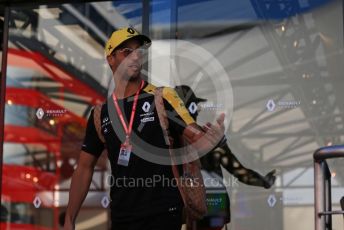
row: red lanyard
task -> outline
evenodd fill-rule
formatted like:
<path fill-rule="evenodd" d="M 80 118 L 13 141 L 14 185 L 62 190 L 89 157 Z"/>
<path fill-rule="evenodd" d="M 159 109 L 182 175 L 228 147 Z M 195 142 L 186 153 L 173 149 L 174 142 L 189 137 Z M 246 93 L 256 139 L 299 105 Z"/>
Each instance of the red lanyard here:
<path fill-rule="evenodd" d="M 115 106 L 120 119 L 123 127 L 126 134 L 126 141 L 129 141 L 129 137 L 131 133 L 132 129 L 133 122 L 137 104 L 138 98 L 139 93 L 142 88 L 144 84 L 144 82 L 142 79 L 141 84 L 135 95 L 131 113 L 131 115 L 129 123 L 129 127 L 127 127 L 123 114 L 118 104 L 118 101 L 116 95 L 115 97 L 115 93 L 112 94 Z"/>

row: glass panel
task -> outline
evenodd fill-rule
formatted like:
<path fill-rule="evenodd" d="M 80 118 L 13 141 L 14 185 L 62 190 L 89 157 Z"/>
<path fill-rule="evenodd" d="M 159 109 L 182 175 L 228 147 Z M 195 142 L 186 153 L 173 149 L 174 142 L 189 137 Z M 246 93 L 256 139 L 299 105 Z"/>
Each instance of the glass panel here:
<path fill-rule="evenodd" d="M 311 229 L 314 221 L 313 198 L 314 189 L 312 152 L 319 147 L 340 144 L 344 142 L 342 93 L 343 83 L 343 6 L 341 1 L 318 0 L 314 1 L 265 1 L 191 0 L 185 1 L 151 0 L 150 34 L 153 40 L 147 75 L 154 84 L 174 86 L 184 84 L 190 86 L 198 97 L 208 99 L 204 102 L 188 106 L 191 114 L 199 113 L 198 122 L 214 121 L 219 112 L 226 111 L 226 130 L 232 151 L 244 165 L 264 175 L 272 169 L 277 169 L 277 180 L 272 188 L 266 189 L 244 185 L 225 170 L 221 172 L 226 179 L 220 187 L 207 186 L 208 198 L 211 212 L 205 221 L 197 224 L 204 227 L 218 227 L 228 220 L 224 216 L 228 214 L 227 199 L 223 194 L 228 192 L 231 202 L 231 229 Z M 1 211 L 1 229 L 44 227 L 50 229 L 58 229 L 59 214 L 65 211 L 71 174 L 77 158 L 91 106 L 105 99 L 110 88 L 111 74 L 103 54 L 103 47 L 106 39 L 115 28 L 130 25 L 141 30 L 142 2 L 136 0 L 11 8 L 5 114 L 5 135 Z M 106 188 L 103 182 L 106 164 L 102 159 L 98 164 L 89 196 L 78 219 L 78 228 L 107 229 L 107 217 L 99 201 L 104 197 Z M 342 161 L 330 161 L 333 183 L 332 194 L 333 210 L 339 209 L 339 201 L 344 192 Z M 334 219 L 333 229 L 342 229 L 342 216 Z M 207 178 L 220 180 L 214 171 L 203 171 Z M 225 156 L 222 163 L 226 170 L 231 159 Z M 221 151 L 213 155 L 221 157 Z"/>
<path fill-rule="evenodd" d="M 46 229 L 58 229 L 60 216 L 66 209 L 70 181 L 81 147 L 87 119 L 92 106 L 105 100 L 112 77 L 104 56 L 103 48 L 108 37 L 115 28 L 131 25 L 141 30 L 142 6 L 141 1 L 115 1 L 77 4 L 44 5 L 28 7 L 14 7 L 10 9 L 6 94 L 4 160 L 2 186 L 1 217 L 1 229 L 28 229 L 40 227 Z M 107 194 L 107 187 L 104 180 L 107 170 L 105 157 L 101 157 L 97 165 L 90 191 L 78 218 L 77 229 L 86 226 L 93 229 L 107 229 L 107 212 L 100 202 Z M 95 216 L 97 221 L 86 222 Z"/>
<path fill-rule="evenodd" d="M 197 97 L 208 100 L 198 104 L 199 113 L 198 122 L 203 125 L 206 121 L 213 121 L 216 114 L 226 110 L 226 126 L 230 147 L 242 164 L 264 175 L 273 169 L 277 169 L 277 177 L 274 187 L 267 189 L 245 185 L 226 170 L 222 172 L 228 182 L 227 191 L 231 199 L 231 207 L 232 217 L 230 229 L 311 229 L 314 225 L 314 202 L 313 153 L 319 147 L 343 144 L 344 139 L 343 124 L 343 71 L 343 6 L 341 1 L 320 0 L 316 1 L 229 1 L 225 0 L 207 1 L 179 1 L 153 0 L 152 5 L 150 32 L 153 39 L 151 68 L 152 80 L 159 84 L 167 84 L 172 87 L 183 84 L 191 86 Z M 334 210 L 340 210 L 339 201 L 344 193 L 344 180 L 343 161 L 337 161 L 331 164 L 332 178 L 332 205 Z M 223 225 L 218 215 L 213 214 L 200 224 L 204 227 Z M 342 219 L 339 214 L 334 218 L 333 229 L 342 228 Z M 220 65 L 218 72 L 211 69 L 215 59 Z M 226 104 L 227 95 L 232 96 L 232 105 Z M 228 81 L 222 81 L 222 68 Z M 213 176 L 212 171 L 206 173 L 209 177 Z M 201 51 L 202 55 L 190 55 Z M 195 110 L 190 106 L 190 113 Z M 209 194 L 211 189 L 209 184 L 208 189 Z M 223 162 L 224 167 L 229 165 Z"/>

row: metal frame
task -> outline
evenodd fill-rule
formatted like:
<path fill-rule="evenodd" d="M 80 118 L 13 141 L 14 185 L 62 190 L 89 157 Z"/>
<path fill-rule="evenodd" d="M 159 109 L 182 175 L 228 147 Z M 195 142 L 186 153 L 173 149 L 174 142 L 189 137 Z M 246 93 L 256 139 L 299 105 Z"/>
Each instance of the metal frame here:
<path fill-rule="evenodd" d="M 331 193 L 331 174 L 328 166 L 326 162 L 327 159 L 344 157 L 344 145 L 341 146 L 333 146 L 321 148 L 315 151 L 313 155 L 314 161 L 314 193 L 315 215 L 315 230 L 332 230 L 332 215 L 344 214 L 344 211 L 337 210 L 332 212 Z"/>
<path fill-rule="evenodd" d="M 3 35 L 3 39 L 2 62 L 1 67 L 0 98 L 0 200 L 1 202 L 2 192 L 2 175 L 3 155 L 4 132 L 4 125 L 5 105 L 6 85 L 7 59 L 8 41 L 7 43 L 8 37 L 8 26 L 9 12 L 10 12 L 8 7 L 7 6 L 4 10 L 4 22 Z"/>

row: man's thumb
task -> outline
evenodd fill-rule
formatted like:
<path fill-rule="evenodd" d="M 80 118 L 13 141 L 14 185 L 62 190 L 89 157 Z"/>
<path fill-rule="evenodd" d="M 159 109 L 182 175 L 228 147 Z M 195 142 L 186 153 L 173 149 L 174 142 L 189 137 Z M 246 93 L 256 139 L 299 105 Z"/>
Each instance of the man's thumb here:
<path fill-rule="evenodd" d="M 225 115 L 224 113 L 221 113 L 217 119 L 217 123 L 220 125 L 222 125 L 224 123 Z"/>

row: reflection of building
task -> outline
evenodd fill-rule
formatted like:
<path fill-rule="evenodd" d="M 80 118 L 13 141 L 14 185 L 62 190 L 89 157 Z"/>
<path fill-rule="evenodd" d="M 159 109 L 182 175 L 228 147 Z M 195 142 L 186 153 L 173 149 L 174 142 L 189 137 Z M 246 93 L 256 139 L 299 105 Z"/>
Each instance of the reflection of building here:
<path fill-rule="evenodd" d="M 343 106 L 341 102 L 343 81 L 341 76 L 343 72 L 343 14 L 341 1 L 279 1 L 279 5 L 271 2 L 249 0 L 232 3 L 226 0 L 206 1 L 163 1 L 125 1 L 61 4 L 43 5 L 17 0 L 4 7 L 9 13 L 5 20 L 9 27 L 5 43 L 3 56 L 6 66 L 6 86 L 2 84 L 3 105 L 5 109 L 3 142 L 2 199 L 7 206 L 11 192 L 6 188 L 9 175 L 20 178 L 20 171 L 37 175 L 28 179 L 44 177 L 53 178 L 46 184 L 40 186 L 18 179 L 13 188 L 24 182 L 33 193 L 21 201 L 30 205 L 38 192 L 46 198 L 44 202 L 59 200 L 50 206 L 61 210 L 65 203 L 69 177 L 77 157 L 85 123 L 91 107 L 106 96 L 111 77 L 103 57 L 103 43 L 114 28 L 130 24 L 150 34 L 155 39 L 151 55 L 154 59 L 147 66 L 153 74 L 152 80 L 165 82 L 173 86 L 181 83 L 193 85 L 198 95 L 209 99 L 215 109 L 225 105 L 218 99 L 216 84 L 217 72 L 200 71 L 200 64 L 196 61 L 175 58 L 173 63 L 169 56 L 176 47 L 166 39 L 177 37 L 201 46 L 220 62 L 230 79 L 234 97 L 234 108 L 229 132 L 230 144 L 242 161 L 264 173 L 265 168 L 278 168 L 279 176 L 276 190 L 253 196 L 263 191 L 248 187 L 233 188 L 232 204 L 234 228 L 248 228 L 276 210 L 283 215 L 284 229 L 310 229 L 313 221 L 313 203 L 312 152 L 320 146 L 343 143 Z M 95 204 L 102 210 L 100 201 L 105 189 L 100 183 L 103 173 L 95 176 L 92 186 L 93 193 L 86 208 Z M 332 164 L 335 171 L 334 205 L 339 205 L 337 200 L 343 193 L 343 171 L 339 160 Z M 263 204 L 272 192 L 276 194 L 277 200 L 273 210 L 267 205 L 258 210 L 251 208 L 253 204 Z M 206 104 L 200 114 L 200 119 L 207 120 L 213 118 L 214 112 Z M 265 110 L 269 100 L 273 100 L 276 106 L 270 111 Z M 87 208 L 84 219 L 96 216 Z M 42 119 L 37 118 L 36 113 L 40 107 L 44 112 Z M 96 223 L 106 220 L 101 212 Z M 99 170 L 105 169 L 105 162 L 99 164 Z M 176 73 L 180 77 L 179 81 L 173 82 Z M 0 0 L 1 7 L 8 2 Z M 193 80 L 202 77 L 198 84 Z M 244 197 L 239 196 L 239 192 L 245 193 Z M 167 61 L 161 58 L 163 52 Z M 278 219 L 278 226 L 283 222 Z"/>
<path fill-rule="evenodd" d="M 79 72 L 61 65 L 61 62 L 38 49 L 43 43 L 34 39 L 29 39 L 22 35 L 15 35 L 8 40 L 12 43 L 7 51 L 7 74 L 8 78 L 6 92 L 3 180 L 3 195 L 8 198 L 5 204 L 9 213 L 8 219 L 11 227 L 29 228 L 33 225 L 43 226 L 55 229 L 59 227 L 58 218 L 60 213 L 66 205 L 69 181 L 74 169 L 86 124 L 85 112 L 81 111 L 82 105 L 86 108 L 103 100 L 102 92 L 79 79 L 83 76 Z M 85 207 L 98 207 L 99 210 L 104 210 L 99 201 L 105 196 L 104 182 L 99 182 L 99 178 L 104 177 L 104 171 L 106 167 L 102 159 L 98 166 L 99 173 L 95 174 L 96 183 L 90 194 Z M 34 26 L 32 18 L 29 18 L 29 23 Z M 80 105 L 79 110 L 75 110 L 75 105 Z M 28 47 L 29 50 L 22 50 L 23 46 Z M 10 33 L 15 29 L 10 28 Z M 13 14 L 15 19 L 17 14 Z"/>
<path fill-rule="evenodd" d="M 11 47 L 8 51 L 8 72 L 9 80 L 7 84 L 6 102 L 4 148 L 5 152 L 3 170 L 4 181 L 3 186 L 3 195 L 10 198 L 11 208 L 25 204 L 32 213 L 32 217 L 25 219 L 25 215 L 17 213 L 17 220 L 12 218 L 14 212 L 10 211 L 11 221 L 20 224 L 37 224 L 44 219 L 44 225 L 57 228 L 58 224 L 59 208 L 66 205 L 66 180 L 69 180 L 79 152 L 84 129 L 86 125 L 86 118 L 74 113 L 67 106 L 70 97 L 89 97 L 92 104 L 105 98 L 85 84 L 39 53 L 18 50 Z M 98 200 L 104 196 L 104 183 L 94 190 L 99 191 Z M 87 204 L 91 206 L 100 206 L 97 200 Z M 47 218 L 35 220 L 34 215 L 43 215 Z M 49 88 L 56 87 L 56 90 L 47 91 L 47 81 L 50 85 Z M 29 73 L 33 73 L 30 79 L 26 80 Z M 56 91 L 56 99 L 50 95 Z M 37 211 L 47 210 L 41 214 L 37 214 Z M 104 162 L 99 164 L 104 170 Z M 15 179 L 9 184 L 10 178 Z M 66 100 L 64 94 L 69 94 Z M 33 202 L 38 199 L 38 203 Z"/>

